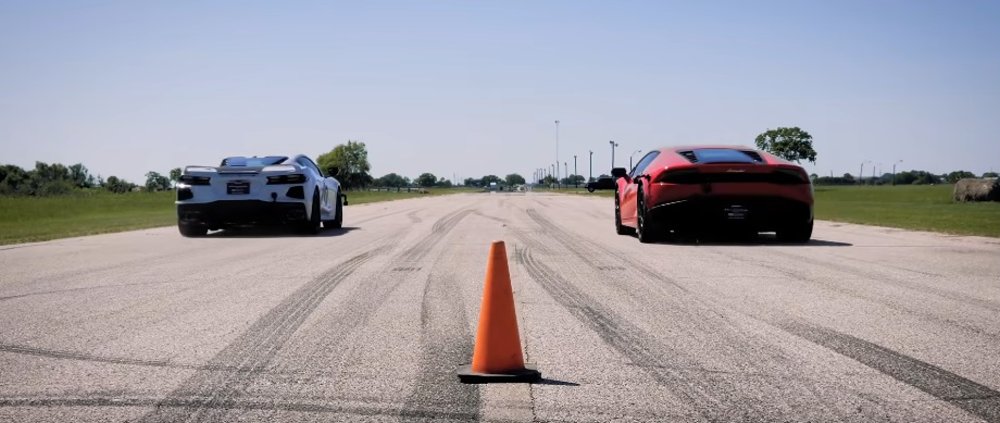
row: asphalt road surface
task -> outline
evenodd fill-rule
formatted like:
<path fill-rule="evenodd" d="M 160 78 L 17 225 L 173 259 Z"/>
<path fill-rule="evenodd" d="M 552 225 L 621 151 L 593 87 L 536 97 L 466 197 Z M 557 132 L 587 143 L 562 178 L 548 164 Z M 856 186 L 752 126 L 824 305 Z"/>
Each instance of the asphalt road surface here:
<path fill-rule="evenodd" d="M 820 222 L 809 245 L 783 245 L 772 241 L 641 245 L 634 237 L 614 235 L 611 199 L 560 195 L 482 193 L 346 207 L 345 229 L 305 237 L 271 230 L 214 233 L 199 239 L 183 239 L 174 227 L 0 247 L 0 421 L 207 421 L 813 421 L 1000 422 L 1000 241 Z M 454 369 L 470 361 L 489 242 L 506 240 L 526 360 L 537 364 L 545 379 L 539 384 L 461 385 Z"/>

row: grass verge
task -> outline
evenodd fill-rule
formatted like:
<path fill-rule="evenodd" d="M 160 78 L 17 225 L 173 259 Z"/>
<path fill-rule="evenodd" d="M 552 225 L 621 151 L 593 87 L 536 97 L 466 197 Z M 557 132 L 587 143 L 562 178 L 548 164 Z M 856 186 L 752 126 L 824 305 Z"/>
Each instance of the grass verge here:
<path fill-rule="evenodd" d="M 80 191 L 67 196 L 43 197 L 0 197 L 0 245 L 39 241 L 172 225 L 176 224 L 175 193 L 171 191 L 152 193 L 143 192 L 116 194 L 100 191 Z M 430 189 L 427 193 L 409 192 L 348 192 L 348 198 L 351 205 L 420 197 L 444 195 L 470 191 L 463 189 Z"/>
<path fill-rule="evenodd" d="M 885 186 L 819 186 L 815 188 L 815 215 L 816 219 L 964 235 L 1000 237 L 1000 203 L 993 202 L 969 203 L 956 203 L 952 201 L 953 185 L 939 185 Z M 552 192 L 613 198 L 613 191 L 597 191 L 590 193 L 583 189 L 538 190 L 540 192 Z"/>

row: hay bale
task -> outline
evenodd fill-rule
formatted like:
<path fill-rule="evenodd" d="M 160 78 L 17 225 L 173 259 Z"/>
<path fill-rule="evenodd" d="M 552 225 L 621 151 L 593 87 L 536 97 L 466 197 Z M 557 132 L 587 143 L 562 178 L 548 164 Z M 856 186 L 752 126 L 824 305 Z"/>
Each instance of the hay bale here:
<path fill-rule="evenodd" d="M 953 195 L 954 200 L 962 202 L 971 201 L 1000 201 L 1000 180 L 997 178 L 965 178 L 958 181 L 955 185 Z"/>

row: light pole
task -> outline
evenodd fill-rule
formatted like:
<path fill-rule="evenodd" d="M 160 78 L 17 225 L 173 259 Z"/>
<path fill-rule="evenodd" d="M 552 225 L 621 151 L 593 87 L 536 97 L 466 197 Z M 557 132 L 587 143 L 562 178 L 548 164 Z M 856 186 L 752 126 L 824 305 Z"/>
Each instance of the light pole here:
<path fill-rule="evenodd" d="M 556 138 L 556 154 L 555 158 L 556 170 L 556 175 L 555 175 L 558 182 L 558 171 L 559 149 L 559 125 L 560 121 L 559 120 L 555 120 Z"/>
<path fill-rule="evenodd" d="M 575 176 L 579 173 L 577 173 L 577 155 L 574 155 L 574 175 L 573 173 L 574 178 L 573 179 L 575 188 L 576 187 L 578 187 L 578 178 Z"/>
<path fill-rule="evenodd" d="M 592 165 L 593 151 L 589 149 L 589 176 L 587 182 L 591 182 L 593 181 L 592 170 Z"/>
<path fill-rule="evenodd" d="M 903 162 L 903 160 L 897 160 L 899 161 L 893 163 L 892 176 L 892 185 L 895 186 L 896 184 L 896 165 Z"/>
<path fill-rule="evenodd" d="M 568 178 L 568 163 L 566 162 L 564 162 L 564 178 Z"/>
<path fill-rule="evenodd" d="M 614 157 L 615 148 L 619 145 L 612 140 L 609 140 L 609 144 L 611 145 L 611 150 L 612 156 L 611 154 L 612 162 L 611 160 L 612 165 L 611 169 L 614 169 L 615 165 L 615 155 Z"/>
<path fill-rule="evenodd" d="M 639 150 L 635 150 L 630 156 L 630 162 L 629 168 L 630 170 L 633 169 L 633 158 L 634 154 L 641 153 L 642 151 L 640 148 Z"/>
<path fill-rule="evenodd" d="M 859 173 L 859 177 L 858 184 L 863 184 L 863 166 L 865 163 L 869 163 L 871 161 L 866 160 L 862 162 L 861 163 Z"/>

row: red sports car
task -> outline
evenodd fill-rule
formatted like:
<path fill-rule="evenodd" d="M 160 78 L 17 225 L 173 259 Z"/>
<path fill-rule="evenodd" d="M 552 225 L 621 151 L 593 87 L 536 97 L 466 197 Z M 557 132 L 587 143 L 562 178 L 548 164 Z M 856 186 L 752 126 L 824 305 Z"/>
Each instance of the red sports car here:
<path fill-rule="evenodd" d="M 711 229 L 763 232 L 775 231 L 779 240 L 803 243 L 811 238 L 813 226 L 813 191 L 811 181 L 803 168 L 763 151 L 739 146 L 681 146 L 653 150 L 642 158 L 629 173 L 625 168 L 613 168 L 612 174 L 616 179 L 615 224 L 618 234 L 636 233 L 641 243 L 651 242 L 666 234 L 688 233 Z"/>

